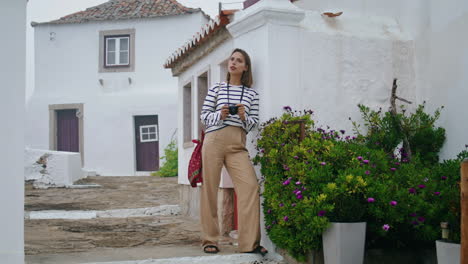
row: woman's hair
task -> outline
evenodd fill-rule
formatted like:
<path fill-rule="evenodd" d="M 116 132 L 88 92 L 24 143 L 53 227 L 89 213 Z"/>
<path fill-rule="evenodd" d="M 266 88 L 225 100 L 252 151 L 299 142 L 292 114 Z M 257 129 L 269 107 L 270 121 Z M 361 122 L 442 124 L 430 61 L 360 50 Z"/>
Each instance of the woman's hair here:
<path fill-rule="evenodd" d="M 237 48 L 232 51 L 231 56 L 236 52 L 238 52 L 242 54 L 244 58 L 246 66 L 247 66 L 247 70 L 242 73 L 241 82 L 244 86 L 251 87 L 253 83 L 252 71 L 252 67 L 250 58 L 246 51 L 245 51 L 241 49 Z M 230 82 L 230 74 L 228 70 L 226 80 L 227 78 L 227 82 Z"/>

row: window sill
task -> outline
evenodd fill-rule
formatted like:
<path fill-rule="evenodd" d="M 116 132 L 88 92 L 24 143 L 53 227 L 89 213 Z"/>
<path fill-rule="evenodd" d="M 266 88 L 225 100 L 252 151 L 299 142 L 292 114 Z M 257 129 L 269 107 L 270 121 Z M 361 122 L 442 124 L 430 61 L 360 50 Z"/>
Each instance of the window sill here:
<path fill-rule="evenodd" d="M 190 148 L 194 146 L 194 143 L 190 141 L 188 142 L 184 142 L 183 145 L 184 150 L 185 149 Z"/>

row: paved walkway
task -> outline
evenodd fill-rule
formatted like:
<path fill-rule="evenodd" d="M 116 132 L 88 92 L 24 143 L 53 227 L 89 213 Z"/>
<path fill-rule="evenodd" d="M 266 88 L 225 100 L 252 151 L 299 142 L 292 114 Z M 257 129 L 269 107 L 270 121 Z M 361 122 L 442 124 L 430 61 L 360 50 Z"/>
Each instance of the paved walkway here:
<path fill-rule="evenodd" d="M 69 189 L 65 188 L 33 189 L 30 183 L 25 186 L 25 208 L 27 212 L 25 222 L 25 243 L 26 263 L 62 264 L 73 263 L 139 264 L 186 263 L 238 264 L 243 263 L 280 263 L 276 261 L 269 261 L 253 254 L 238 254 L 237 247 L 230 245 L 222 245 L 220 255 L 207 255 L 202 252 L 200 246 L 200 233 L 198 221 L 177 214 L 177 206 L 179 197 L 177 178 L 141 177 L 90 177 L 81 181 L 82 184 L 100 184 L 102 188 Z"/>

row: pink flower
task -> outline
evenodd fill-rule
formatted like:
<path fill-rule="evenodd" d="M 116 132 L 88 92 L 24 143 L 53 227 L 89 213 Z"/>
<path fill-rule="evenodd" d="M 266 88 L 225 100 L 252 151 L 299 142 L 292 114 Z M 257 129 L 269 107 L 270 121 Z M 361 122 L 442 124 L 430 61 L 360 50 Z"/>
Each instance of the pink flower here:
<path fill-rule="evenodd" d="M 296 206 L 296 203 L 292 203 L 291 206 L 294 207 Z"/>
<path fill-rule="evenodd" d="M 395 201 L 391 201 L 389 204 L 392 206 L 396 206 L 397 204 L 397 202 Z"/>
<path fill-rule="evenodd" d="M 299 159 L 299 157 L 298 156 L 294 156 L 294 159 Z"/>
<path fill-rule="evenodd" d="M 362 156 L 358 156 L 357 159 L 358 160 L 360 161 L 363 160 Z"/>
<path fill-rule="evenodd" d="M 320 165 L 325 166 L 326 164 L 326 162 L 321 162 Z"/>
<path fill-rule="evenodd" d="M 409 188 L 408 190 L 410 194 L 415 194 L 416 193 L 416 189 L 414 188 Z"/>
<path fill-rule="evenodd" d="M 391 171 L 396 171 L 396 168 L 390 168 Z"/>
<path fill-rule="evenodd" d="M 374 203 L 375 201 L 375 199 L 371 197 L 370 196 L 367 200 L 368 203 Z"/>
<path fill-rule="evenodd" d="M 417 186 L 421 189 L 424 189 L 426 186 L 423 184 L 421 184 Z"/>
<path fill-rule="evenodd" d="M 364 160 L 362 161 L 364 164 L 368 164 L 369 162 L 369 160 Z"/>
<path fill-rule="evenodd" d="M 369 175 L 370 173 L 369 169 L 368 171 L 367 169 L 365 172 L 366 175 Z"/>
<path fill-rule="evenodd" d="M 299 185 L 302 183 L 299 181 L 298 181 L 294 184 Z"/>
<path fill-rule="evenodd" d="M 387 224 L 384 224 L 382 227 L 382 228 L 384 231 L 388 231 L 390 228 L 391 227 Z"/>
<path fill-rule="evenodd" d="M 288 216 L 284 216 L 283 220 L 286 222 L 290 219 L 289 218 Z"/>
<path fill-rule="evenodd" d="M 296 195 L 297 200 L 298 199 L 302 199 L 303 198 L 302 194 L 297 194 L 299 195 Z"/>
<path fill-rule="evenodd" d="M 438 196 L 439 194 L 440 196 L 440 192 L 434 192 L 434 195 Z"/>

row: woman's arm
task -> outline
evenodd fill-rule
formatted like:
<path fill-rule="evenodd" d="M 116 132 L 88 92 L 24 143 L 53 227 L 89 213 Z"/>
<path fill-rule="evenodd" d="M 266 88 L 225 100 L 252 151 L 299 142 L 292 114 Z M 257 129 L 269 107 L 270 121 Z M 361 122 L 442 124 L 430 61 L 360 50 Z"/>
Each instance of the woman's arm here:
<path fill-rule="evenodd" d="M 258 113 L 259 115 L 259 95 L 260 94 L 257 93 L 256 92 L 251 104 L 249 114 L 245 113 L 245 120 L 243 123 L 246 130 L 246 131 L 250 131 L 258 124 L 259 120 Z"/>
<path fill-rule="evenodd" d="M 220 111 L 216 111 L 217 97 L 220 86 L 217 84 L 209 89 L 206 97 L 205 98 L 202 108 L 200 117 L 202 124 L 203 124 L 207 127 L 208 127 L 215 125 L 219 125 L 222 121 L 221 119 L 221 115 Z"/>

